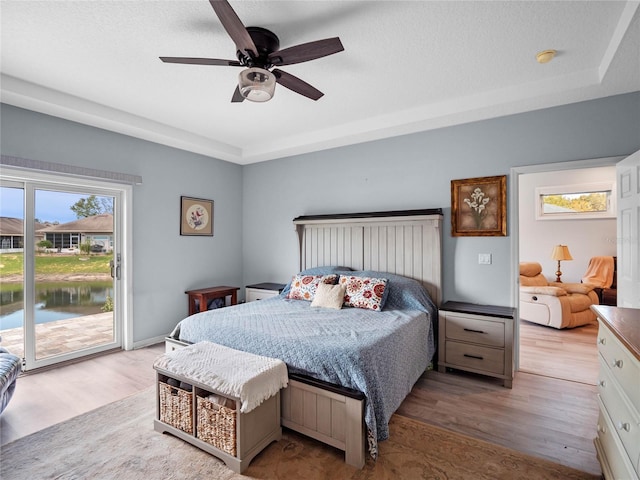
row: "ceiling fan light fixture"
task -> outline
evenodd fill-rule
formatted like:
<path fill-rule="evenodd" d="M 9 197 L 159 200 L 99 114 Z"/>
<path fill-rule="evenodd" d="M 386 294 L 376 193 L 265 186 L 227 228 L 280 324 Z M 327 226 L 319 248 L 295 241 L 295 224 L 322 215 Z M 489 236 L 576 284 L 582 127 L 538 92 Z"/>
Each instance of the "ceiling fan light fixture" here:
<path fill-rule="evenodd" d="M 260 102 L 265 102 L 269 100 L 274 96 L 276 81 L 275 75 L 265 69 L 256 67 L 252 67 L 242 71 L 239 75 L 239 90 L 242 96 L 249 101 Z"/>

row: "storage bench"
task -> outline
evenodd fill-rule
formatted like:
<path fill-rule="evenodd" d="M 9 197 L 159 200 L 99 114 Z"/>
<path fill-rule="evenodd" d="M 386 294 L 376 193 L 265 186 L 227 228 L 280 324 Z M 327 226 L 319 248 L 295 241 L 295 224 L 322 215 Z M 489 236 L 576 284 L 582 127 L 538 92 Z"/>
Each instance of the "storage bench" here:
<path fill-rule="evenodd" d="M 157 414 L 153 424 L 156 431 L 170 433 L 221 459 L 233 472 L 242 473 L 254 457 L 273 441 L 280 440 L 282 433 L 280 422 L 280 389 L 286 386 L 288 381 L 286 365 L 280 360 L 255 355 L 208 342 L 202 342 L 167 353 L 158 358 L 154 364 L 157 377 Z"/>

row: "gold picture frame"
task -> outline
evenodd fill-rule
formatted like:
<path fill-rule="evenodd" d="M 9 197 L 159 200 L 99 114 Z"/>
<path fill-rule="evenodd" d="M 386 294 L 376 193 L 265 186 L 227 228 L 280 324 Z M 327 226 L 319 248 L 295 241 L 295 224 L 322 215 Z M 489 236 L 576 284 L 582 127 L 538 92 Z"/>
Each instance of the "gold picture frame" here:
<path fill-rule="evenodd" d="M 180 235 L 189 236 L 213 236 L 214 210 L 214 201 L 184 196 L 181 197 Z"/>
<path fill-rule="evenodd" d="M 451 181 L 451 218 L 452 236 L 507 236 L 506 207 L 506 175 L 501 176 L 481 177 Z"/>

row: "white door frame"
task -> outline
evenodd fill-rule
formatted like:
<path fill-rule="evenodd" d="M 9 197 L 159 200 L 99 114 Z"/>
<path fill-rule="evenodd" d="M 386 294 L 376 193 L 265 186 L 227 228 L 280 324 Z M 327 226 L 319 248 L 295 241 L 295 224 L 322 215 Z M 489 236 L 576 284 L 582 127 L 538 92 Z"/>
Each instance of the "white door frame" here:
<path fill-rule="evenodd" d="M 510 168 L 509 189 L 509 211 L 508 215 L 511 235 L 510 256 L 511 273 L 510 278 L 512 304 L 516 309 L 516 322 L 514 330 L 514 368 L 519 371 L 520 337 L 519 297 L 519 176 L 524 174 L 556 171 L 611 166 L 616 164 L 627 156 L 617 156 L 555 163 L 514 167 Z"/>
<path fill-rule="evenodd" d="M 117 234 L 119 238 L 119 251 L 114 253 L 114 259 L 117 252 L 121 255 L 120 281 L 114 282 L 114 288 L 118 290 L 115 315 L 121 322 L 116 326 L 117 334 L 117 346 L 129 350 L 133 349 L 133 334 L 132 313 L 133 309 L 132 274 L 132 185 L 120 183 L 108 180 L 99 180 L 76 176 L 70 176 L 3 166 L 1 180 L 17 184 L 22 184 L 25 189 L 25 203 L 33 202 L 33 198 L 26 193 L 36 188 L 46 188 L 68 190 L 70 186 L 90 189 L 98 194 L 108 195 L 117 197 L 113 207 L 118 209 L 117 216 L 114 210 L 114 239 Z M 25 221 L 25 276 L 29 272 L 34 273 L 33 254 L 28 255 L 27 243 L 32 244 L 34 239 L 33 224 Z M 65 360 L 66 356 L 37 361 L 33 364 L 35 368 Z M 25 304 L 29 301 L 33 302 L 32 293 L 25 289 Z M 32 208 L 33 204 L 26 207 Z M 25 331 L 25 336 L 29 333 Z"/>

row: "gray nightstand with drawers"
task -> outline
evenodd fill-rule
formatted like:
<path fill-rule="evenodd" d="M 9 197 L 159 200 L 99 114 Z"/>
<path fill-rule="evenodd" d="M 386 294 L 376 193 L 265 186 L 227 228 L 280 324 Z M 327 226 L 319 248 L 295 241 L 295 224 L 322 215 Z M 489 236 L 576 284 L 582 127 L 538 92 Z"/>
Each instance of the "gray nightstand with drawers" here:
<path fill-rule="evenodd" d="M 511 388 L 514 374 L 513 355 L 515 308 L 459 302 L 447 302 L 439 308 L 439 338 L 438 371 L 444 372 L 449 368 L 477 373 L 502 379 L 505 387 Z"/>

